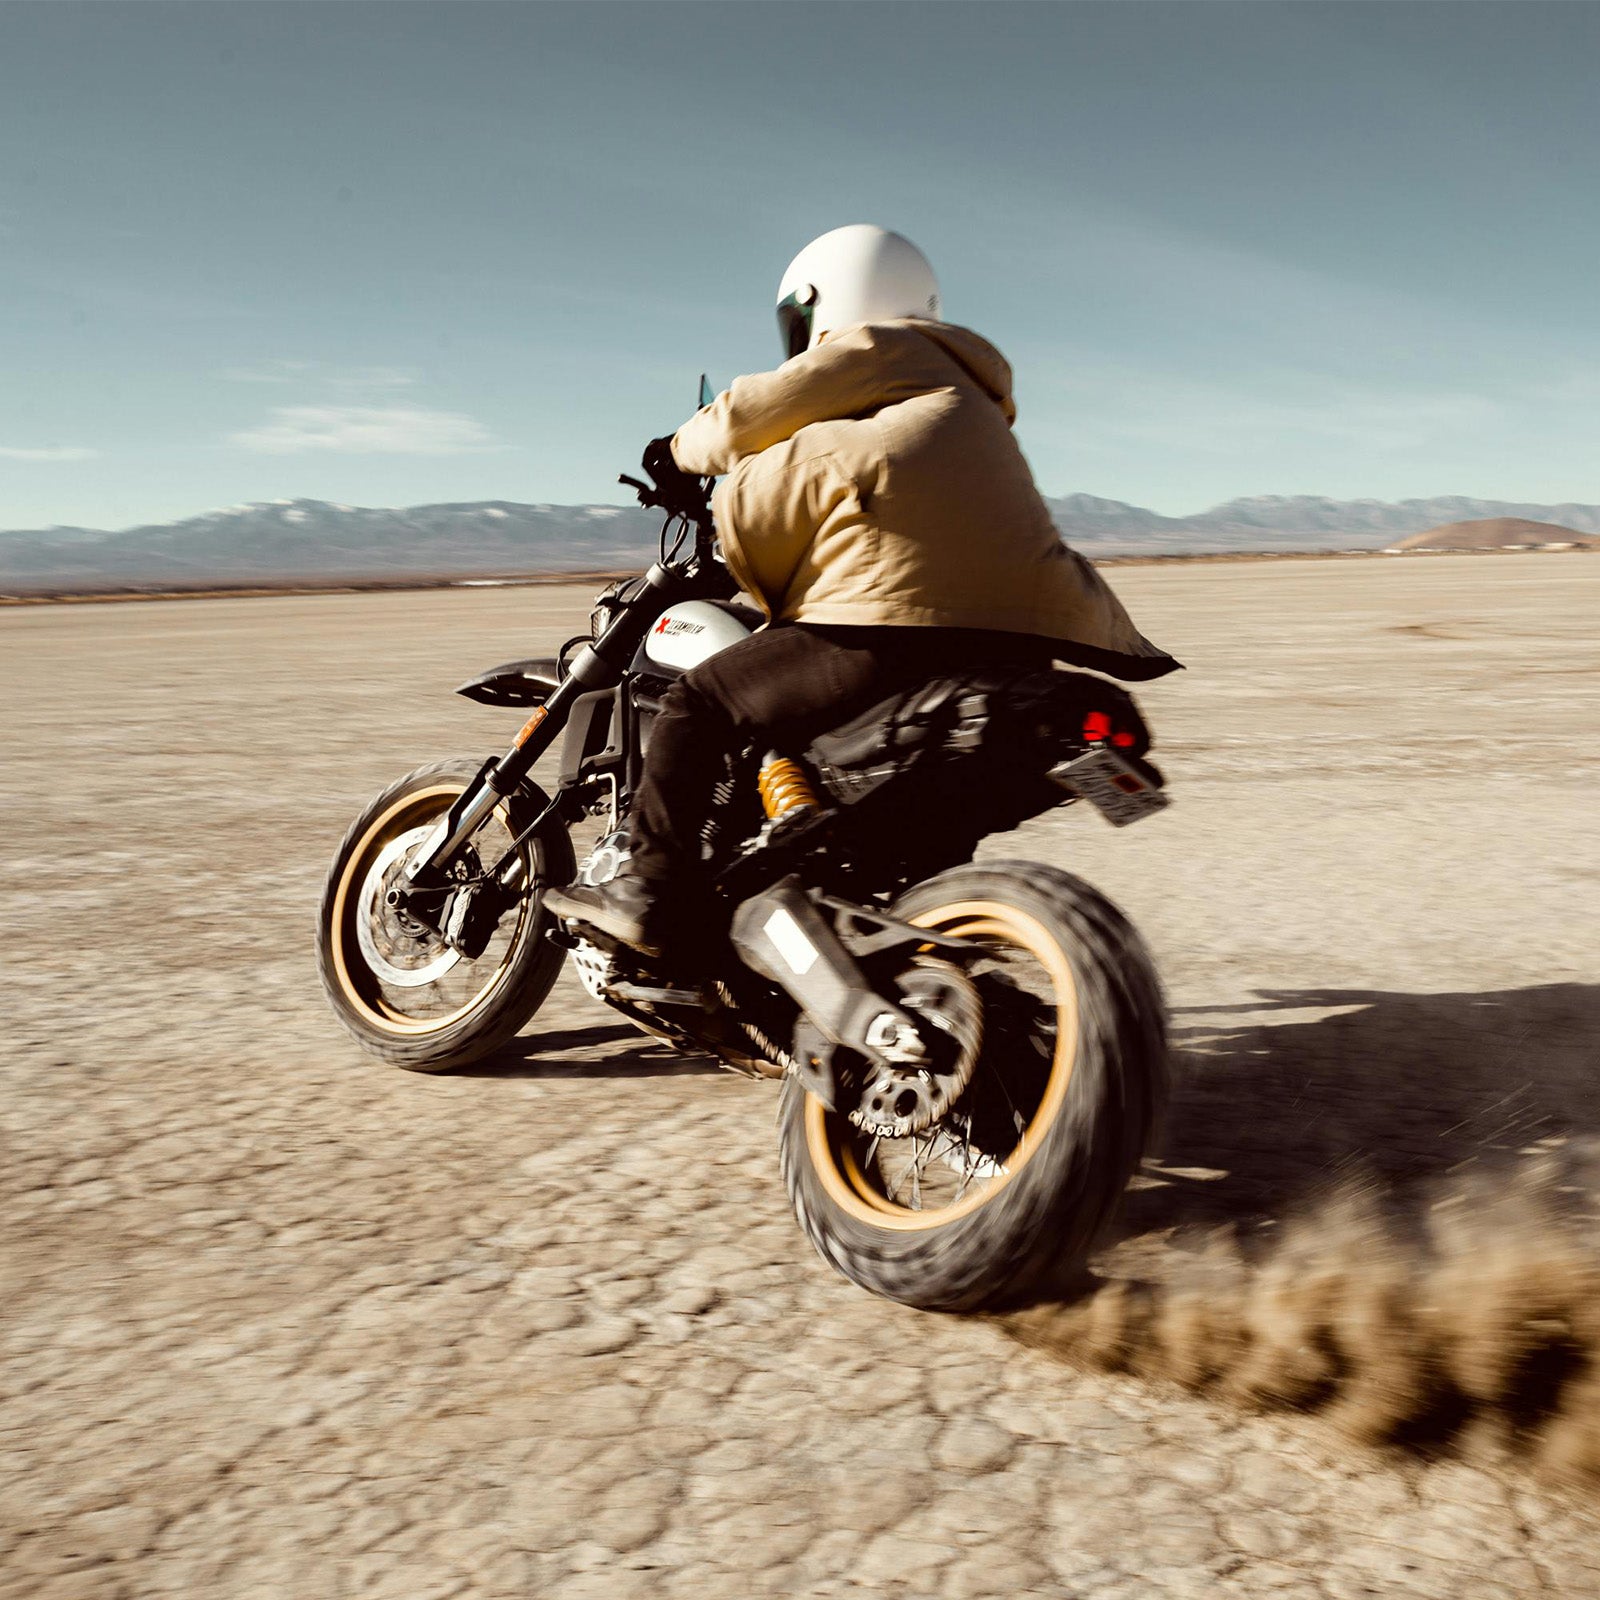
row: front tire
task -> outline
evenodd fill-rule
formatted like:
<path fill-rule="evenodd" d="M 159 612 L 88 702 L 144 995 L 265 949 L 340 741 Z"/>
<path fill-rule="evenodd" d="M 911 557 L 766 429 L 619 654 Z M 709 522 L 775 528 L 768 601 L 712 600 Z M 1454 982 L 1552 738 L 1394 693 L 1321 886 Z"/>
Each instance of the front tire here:
<path fill-rule="evenodd" d="M 901 918 L 982 945 L 988 953 L 972 970 L 985 1001 L 984 1041 L 972 1082 L 923 1141 L 873 1138 L 788 1080 L 780 1109 L 780 1161 L 796 1219 L 819 1253 L 848 1279 L 886 1298 L 930 1310 L 966 1310 L 1014 1298 L 1045 1279 L 1062 1280 L 1081 1267 L 1144 1153 L 1164 1101 L 1168 1070 L 1164 1001 L 1151 958 L 1135 929 L 1115 906 L 1080 878 L 1030 863 L 1010 862 L 959 867 L 913 888 L 894 908 Z"/>
<path fill-rule="evenodd" d="M 360 814 L 344 836 L 327 877 L 319 911 L 316 950 L 321 980 L 338 1019 L 365 1049 L 397 1068 L 433 1074 L 457 1070 L 485 1058 L 508 1042 L 544 1002 L 562 966 L 563 953 L 544 936 L 549 924 L 540 897 L 545 886 L 570 882 L 576 868 L 565 826 L 554 821 L 521 847 L 523 891 L 519 902 L 505 913 L 480 958 L 465 958 L 434 937 L 411 939 L 384 907 L 383 896 L 417 845 L 479 775 L 480 763 L 459 759 L 422 767 L 384 790 Z M 543 809 L 547 798 L 529 784 L 503 801 L 466 846 L 483 869 L 492 864 Z"/>

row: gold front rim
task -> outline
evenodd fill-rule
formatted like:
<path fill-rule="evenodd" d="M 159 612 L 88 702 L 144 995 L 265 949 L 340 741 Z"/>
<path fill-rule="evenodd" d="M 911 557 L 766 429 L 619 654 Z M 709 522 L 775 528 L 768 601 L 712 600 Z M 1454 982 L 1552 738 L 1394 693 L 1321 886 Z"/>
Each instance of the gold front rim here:
<path fill-rule="evenodd" d="M 436 821 L 462 793 L 461 786 L 447 784 L 417 791 L 398 800 L 375 820 L 348 856 L 336 890 L 330 914 L 329 947 L 336 979 L 349 1004 L 373 1027 L 397 1036 L 418 1037 L 442 1031 L 482 1007 L 505 981 L 510 967 L 510 954 L 516 947 L 522 918 L 528 915 L 527 900 L 520 906 L 518 924 L 507 947 L 507 958 L 485 987 L 459 1008 L 443 1016 L 417 1019 L 407 1017 L 385 1000 L 374 979 L 370 988 L 358 982 L 348 953 L 355 943 L 353 898 L 383 847 L 409 827 Z M 514 837 L 506 805 L 502 802 L 493 813 Z M 357 948 L 354 960 L 365 968 Z"/>
<path fill-rule="evenodd" d="M 1053 987 L 1056 1017 L 1056 1042 L 1045 1090 L 1018 1143 L 1004 1159 L 1004 1171 L 980 1189 L 950 1205 L 926 1210 L 906 1208 L 887 1198 L 863 1170 L 853 1147 L 860 1136 L 844 1116 L 830 1112 L 815 1096 L 806 1096 L 803 1127 L 811 1162 L 829 1198 L 854 1217 L 873 1226 L 899 1232 L 920 1232 L 942 1227 L 980 1208 L 1012 1182 L 1040 1147 L 1061 1112 L 1076 1058 L 1078 1031 L 1077 989 L 1068 960 L 1049 930 L 1033 916 L 1000 902 L 968 899 L 910 917 L 911 923 L 959 938 L 970 938 L 1025 951 L 1046 971 Z"/>

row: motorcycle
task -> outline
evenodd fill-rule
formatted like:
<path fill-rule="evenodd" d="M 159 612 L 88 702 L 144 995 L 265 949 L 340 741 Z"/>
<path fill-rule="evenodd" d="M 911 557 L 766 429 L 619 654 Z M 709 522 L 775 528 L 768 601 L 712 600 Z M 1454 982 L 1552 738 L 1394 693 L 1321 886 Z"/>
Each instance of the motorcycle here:
<path fill-rule="evenodd" d="M 664 1044 L 780 1084 L 779 1164 L 796 1219 L 821 1256 L 856 1285 L 922 1309 L 963 1310 L 1014 1299 L 1081 1266 L 1152 1138 L 1168 1081 L 1162 989 L 1146 946 L 1124 914 L 1080 877 L 1035 862 L 972 860 L 979 841 L 1056 806 L 1085 801 L 1122 827 L 1167 803 L 1134 700 L 1110 681 L 1055 666 L 955 671 L 898 694 L 800 750 L 747 749 L 725 760 L 701 834 L 708 912 L 694 938 L 654 959 L 550 916 L 541 901 L 547 887 L 608 881 L 628 858 L 624 820 L 662 699 L 676 677 L 765 623 L 742 601 L 719 556 L 706 490 L 691 504 L 627 475 L 641 502 L 665 512 L 658 561 L 597 597 L 589 627 L 553 657 L 504 663 L 460 686 L 461 695 L 527 715 L 503 755 L 424 766 L 384 790 L 355 819 L 337 850 L 321 900 L 316 951 L 322 980 L 338 1018 L 367 1051 L 407 1071 L 449 1072 L 492 1055 L 532 1020 L 567 961 L 588 994 Z M 598 818 L 602 837 L 578 862 L 571 832 Z M 529 774 L 561 740 L 552 793 Z"/>

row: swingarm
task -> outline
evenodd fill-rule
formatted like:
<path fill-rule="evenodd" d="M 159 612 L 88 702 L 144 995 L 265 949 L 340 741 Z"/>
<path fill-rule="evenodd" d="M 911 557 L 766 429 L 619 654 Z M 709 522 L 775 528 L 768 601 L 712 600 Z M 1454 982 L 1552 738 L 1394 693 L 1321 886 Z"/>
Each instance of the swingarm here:
<path fill-rule="evenodd" d="M 932 1009 L 928 982 L 906 983 L 904 976 L 883 987 L 875 985 L 861 963 L 900 953 L 941 957 L 940 965 L 957 964 L 981 953 L 970 944 L 804 888 L 794 875 L 742 903 L 734 913 L 729 938 L 745 965 L 782 987 L 800 1008 L 793 1053 L 802 1085 L 832 1110 L 840 1108 L 836 1053 L 851 1051 L 871 1062 L 880 1081 L 911 1075 L 929 1079 L 952 1020 Z M 939 1002 L 947 1007 L 951 996 L 940 993 Z"/>

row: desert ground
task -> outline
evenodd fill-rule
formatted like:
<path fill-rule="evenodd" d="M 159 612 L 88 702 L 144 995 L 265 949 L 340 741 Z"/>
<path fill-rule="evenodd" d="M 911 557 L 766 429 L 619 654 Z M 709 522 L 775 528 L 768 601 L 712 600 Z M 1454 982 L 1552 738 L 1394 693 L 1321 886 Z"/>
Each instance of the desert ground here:
<path fill-rule="evenodd" d="M 1224 1386 L 1192 1394 L 1133 1356 L 1112 1372 L 1076 1365 L 1071 1311 L 1001 1319 L 930 1317 L 874 1300 L 832 1275 L 795 1229 L 776 1175 L 773 1089 L 664 1053 L 591 1004 L 570 978 L 503 1058 L 460 1078 L 406 1076 L 361 1055 L 327 1012 L 311 961 L 313 909 L 331 849 L 367 795 L 415 764 L 504 745 L 518 718 L 451 696 L 470 673 L 582 631 L 589 591 L 552 588 L 16 608 L 0 613 L 4 1085 L 0 1108 L 0 1596 L 13 1600 L 662 1596 L 1148 1597 L 1591 1597 L 1600 1593 L 1600 1523 L 1592 1498 L 1482 1431 L 1424 1451 L 1358 1445 L 1317 1410 L 1251 1407 Z M 1170 989 L 1180 1082 L 1163 1143 L 1096 1268 L 1106 1288 L 1178 1278 L 1219 1226 L 1245 1241 L 1248 1272 L 1284 1274 L 1277 1236 L 1313 1237 L 1338 1185 L 1364 1185 L 1403 1227 L 1468 1210 L 1488 1268 L 1523 1245 L 1492 1204 L 1532 1161 L 1576 1172 L 1600 1127 L 1596 779 L 1600 774 L 1600 557 L 1558 555 L 1119 569 L 1110 575 L 1144 629 L 1190 669 L 1140 692 L 1172 787 L 1172 809 L 1126 832 L 1073 807 L 985 847 L 1084 873 L 1145 929 Z M 1444 1313 L 1470 1317 L 1476 1259 L 1468 1250 Z M 1563 1199 L 1581 1224 L 1592 1197 L 1568 1180 Z"/>

